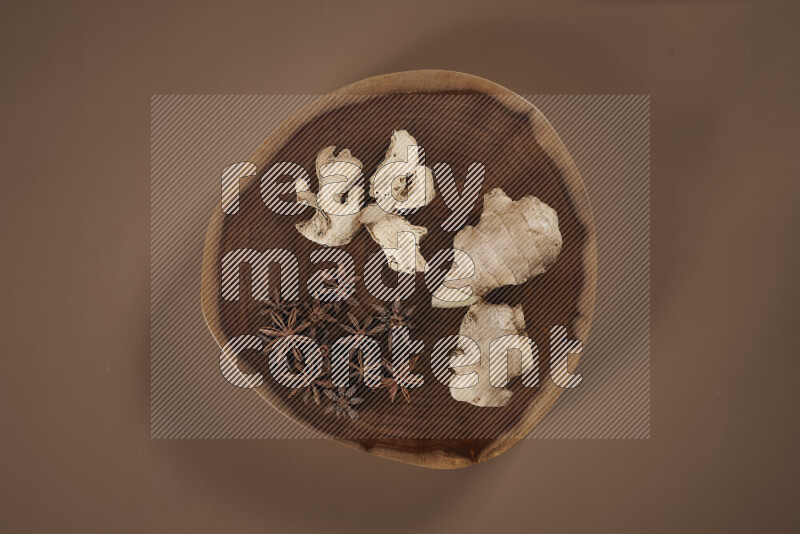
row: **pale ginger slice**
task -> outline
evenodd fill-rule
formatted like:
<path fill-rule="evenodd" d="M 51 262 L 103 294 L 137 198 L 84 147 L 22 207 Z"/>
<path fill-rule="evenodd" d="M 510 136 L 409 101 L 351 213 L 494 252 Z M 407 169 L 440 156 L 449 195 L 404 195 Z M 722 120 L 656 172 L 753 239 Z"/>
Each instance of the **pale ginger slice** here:
<path fill-rule="evenodd" d="M 406 213 L 428 205 L 436 195 L 432 170 L 424 165 L 420 157 L 421 153 L 414 137 L 404 130 L 393 131 L 389 147 L 381 164 L 370 179 L 369 193 L 384 210 L 389 213 Z"/>
<path fill-rule="evenodd" d="M 477 364 L 455 367 L 456 376 L 477 373 L 477 383 L 469 387 L 455 388 L 451 380 L 450 394 L 454 399 L 482 407 L 499 407 L 507 405 L 513 393 L 505 387 L 494 387 L 490 376 L 491 358 L 507 358 L 505 366 L 494 364 L 498 368 L 507 372 L 507 382 L 521 375 L 524 369 L 530 368 L 528 362 L 532 363 L 532 352 L 527 352 L 528 360 L 523 359 L 523 350 L 529 350 L 525 344 L 519 342 L 523 337 L 518 338 L 516 347 L 511 347 L 511 341 L 502 340 L 503 336 L 525 336 L 525 321 L 521 305 L 512 308 L 509 304 L 492 304 L 479 300 L 469 308 L 460 326 L 459 335 L 473 340 L 480 350 L 480 362 Z M 460 337 L 450 359 L 454 366 L 461 355 L 471 351 L 466 340 Z M 492 354 L 492 342 L 496 341 L 494 350 Z M 499 384 L 497 375 L 494 380 Z M 506 350 L 510 347 L 517 350 Z"/>
<path fill-rule="evenodd" d="M 359 213 L 364 201 L 364 188 L 357 183 L 361 177 L 363 165 L 360 160 L 352 156 L 348 150 L 342 150 L 337 156 L 335 152 L 336 146 L 329 146 L 319 152 L 316 161 L 316 171 L 319 181 L 319 193 L 316 195 L 309 190 L 309 184 L 302 180 L 296 182 L 297 201 L 314 207 L 316 211 L 310 220 L 296 224 L 296 228 L 303 236 L 316 243 L 328 246 L 339 246 L 348 244 L 361 226 Z"/>
<path fill-rule="evenodd" d="M 431 169 L 423 165 L 416 140 L 405 130 L 393 131 L 389 147 L 382 162 L 370 180 L 369 194 L 375 199 L 375 203 L 368 206 L 362 211 L 361 220 L 374 240 L 382 247 L 389 265 L 393 270 L 406 273 L 423 272 L 427 270 L 427 264 L 419 251 L 419 243 L 427 231 L 425 227 L 412 225 L 401 214 L 412 212 L 430 203 L 436 194 Z M 402 232 L 414 235 L 413 254 L 408 253 L 408 241 L 399 237 Z"/>
<path fill-rule="evenodd" d="M 390 268 L 396 271 L 406 273 L 423 272 L 427 270 L 427 265 L 419 249 L 419 243 L 428 231 L 425 227 L 415 226 L 399 215 L 386 213 L 376 204 L 371 204 L 362 210 L 360 219 L 367 229 L 370 235 L 382 248 Z M 401 239 L 405 236 L 410 239 Z"/>
<path fill-rule="evenodd" d="M 497 188 L 484 195 L 484 208 L 479 222 L 475 227 L 467 226 L 456 234 L 453 247 L 466 253 L 474 264 L 474 274 L 468 278 L 456 276 L 449 272 L 445 277 L 442 285 L 433 292 L 432 305 L 440 308 L 471 305 L 494 289 L 508 285 L 519 285 L 544 272 L 557 258 L 562 245 L 562 237 L 559 230 L 557 213 L 536 197 L 528 196 L 513 202 L 501 189 Z M 449 298 L 451 288 L 470 288 L 473 296 L 460 300 Z"/>

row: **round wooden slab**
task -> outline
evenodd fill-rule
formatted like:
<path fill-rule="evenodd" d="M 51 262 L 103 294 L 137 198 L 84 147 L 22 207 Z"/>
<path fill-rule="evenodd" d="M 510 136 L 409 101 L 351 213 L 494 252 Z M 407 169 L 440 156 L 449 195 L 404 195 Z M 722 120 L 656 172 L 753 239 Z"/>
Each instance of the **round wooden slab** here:
<path fill-rule="evenodd" d="M 482 162 L 487 170 L 481 195 L 466 223 L 476 225 L 482 210 L 482 194 L 499 186 L 513 199 L 532 194 L 556 209 L 564 243 L 558 260 L 548 272 L 522 285 L 500 288 L 486 297 L 489 301 L 522 304 L 529 335 L 540 347 L 541 383 L 534 389 L 511 383 L 512 403 L 503 408 L 481 408 L 463 405 L 460 418 L 447 417 L 444 407 L 454 402 L 445 386 L 435 383 L 427 359 L 435 340 L 456 333 L 467 308 L 436 310 L 436 319 L 416 323 L 412 335 L 426 343 L 423 355 L 425 386 L 413 390 L 413 403 L 394 403 L 390 412 L 363 409 L 355 423 L 356 433 L 345 435 L 310 413 L 310 408 L 287 398 L 286 391 L 270 380 L 256 391 L 276 409 L 299 424 L 324 433 L 336 441 L 387 458 L 432 468 L 461 468 L 493 458 L 512 447 L 538 424 L 563 391 L 549 380 L 546 348 L 550 326 L 565 326 L 571 338 L 587 341 L 596 290 L 596 241 L 590 205 L 580 176 L 567 150 L 543 115 L 529 102 L 503 87 L 479 77 L 455 72 L 426 70 L 388 74 L 359 81 L 316 101 L 291 116 L 264 141 L 250 159 L 258 168 L 257 176 L 241 183 L 239 214 L 225 216 L 219 206 L 212 215 L 207 234 L 202 271 L 202 309 L 209 327 L 220 347 L 233 337 L 257 332 L 259 303 L 249 298 L 249 285 L 239 301 L 223 301 L 220 290 L 220 267 L 222 255 L 236 248 L 288 248 L 300 259 L 301 300 L 308 275 L 319 266 L 307 265 L 308 253 L 320 247 L 298 235 L 294 223 L 310 218 L 310 210 L 294 218 L 269 212 L 259 197 L 258 177 L 276 161 L 293 161 L 313 173 L 316 152 L 328 145 L 347 148 L 364 163 L 364 172 L 368 177 L 382 159 L 393 129 L 407 129 L 425 149 L 427 166 L 446 161 L 460 184 L 470 163 Z M 438 250 L 452 247 L 454 232 L 446 232 L 438 227 L 450 212 L 439 194 L 433 203 L 407 218 L 414 224 L 424 226 L 430 231 L 420 246 L 426 258 Z M 363 230 L 344 248 L 354 257 L 359 275 L 366 257 L 378 248 Z M 430 295 L 421 283 L 407 304 L 430 309 Z M 248 363 L 269 376 L 263 362 Z M 355 296 L 368 298 L 362 283 Z M 439 439 L 419 439 L 428 435 Z"/>

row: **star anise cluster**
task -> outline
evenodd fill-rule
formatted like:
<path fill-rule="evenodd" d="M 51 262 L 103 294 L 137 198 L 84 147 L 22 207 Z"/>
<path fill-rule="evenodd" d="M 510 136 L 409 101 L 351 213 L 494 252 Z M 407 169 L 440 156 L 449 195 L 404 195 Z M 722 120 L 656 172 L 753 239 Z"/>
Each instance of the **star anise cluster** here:
<path fill-rule="evenodd" d="M 264 354 L 268 354 L 284 338 L 301 335 L 313 339 L 320 348 L 323 364 L 322 372 L 305 386 L 288 390 L 288 398 L 301 398 L 305 404 L 313 403 L 323 408 L 323 412 L 356 419 L 358 414 L 357 409 L 366 394 L 379 390 L 386 390 L 390 402 L 394 402 L 399 391 L 408 403 L 412 400 L 407 387 L 414 383 L 412 372 L 417 360 L 413 358 L 405 371 L 407 378 L 399 383 L 389 357 L 367 358 L 362 347 L 357 346 L 351 350 L 348 359 L 350 386 L 346 388 L 337 388 L 332 381 L 331 345 L 341 336 L 364 336 L 375 340 L 390 353 L 393 328 L 412 328 L 410 319 L 415 307 L 404 307 L 400 301 L 371 307 L 362 306 L 351 296 L 332 302 L 323 302 L 318 299 L 303 303 L 286 301 L 277 293 L 266 301 L 260 313 L 265 321 L 259 332 L 265 342 Z M 297 373 L 305 372 L 304 355 L 294 346 L 287 357 L 290 368 Z M 381 376 L 377 386 L 370 380 L 373 387 L 367 385 L 366 376 L 378 372 Z M 336 278 L 332 276 L 325 284 L 336 291 Z"/>

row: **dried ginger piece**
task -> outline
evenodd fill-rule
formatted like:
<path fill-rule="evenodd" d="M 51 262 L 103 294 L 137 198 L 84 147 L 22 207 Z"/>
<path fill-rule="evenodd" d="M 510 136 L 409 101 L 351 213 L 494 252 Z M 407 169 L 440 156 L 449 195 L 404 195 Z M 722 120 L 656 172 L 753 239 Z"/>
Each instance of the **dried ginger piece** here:
<path fill-rule="evenodd" d="M 376 173 L 370 179 L 369 195 L 375 198 L 375 203 L 368 206 L 362 212 L 361 219 L 373 239 L 382 247 L 389 265 L 393 270 L 407 273 L 424 272 L 428 267 L 419 249 L 419 243 L 427 232 L 426 228 L 411 224 L 401 215 L 428 205 L 436 195 L 431 169 L 422 165 L 416 141 L 405 129 L 393 132 L 388 150 Z M 399 245 L 401 241 L 398 236 L 404 232 L 412 233 L 415 239 L 414 254 L 404 254 Z"/>
<path fill-rule="evenodd" d="M 474 341 L 480 350 L 480 363 L 458 367 L 456 376 L 477 372 L 477 383 L 469 387 L 455 388 L 451 382 L 450 393 L 455 400 L 469 403 L 481 407 L 499 407 L 507 405 L 513 394 L 508 388 L 492 386 L 490 378 L 490 353 L 492 342 L 504 336 L 517 335 L 524 336 L 526 327 L 521 305 L 512 308 L 509 304 L 493 304 L 479 300 L 470 306 L 461 323 L 459 334 Z M 521 375 L 523 371 L 523 356 L 521 350 L 510 350 L 507 354 L 495 347 L 496 354 L 492 354 L 493 358 L 507 356 L 507 373 L 508 381 Z M 471 351 L 464 340 L 460 338 L 451 361 L 455 361 L 458 355 Z M 499 346 L 504 346 L 500 341 Z"/>
<path fill-rule="evenodd" d="M 454 267 L 445 277 L 445 282 L 433 292 L 432 303 L 434 307 L 447 307 L 470 306 L 496 288 L 508 285 L 519 285 L 544 272 L 557 258 L 562 245 L 562 239 L 558 226 L 558 219 L 555 211 L 536 197 L 526 196 L 514 202 L 500 189 L 496 188 L 484 195 L 484 208 L 479 223 L 475 226 L 468 226 L 457 233 L 454 239 L 454 248 L 464 252 L 474 264 L 474 274 L 467 278 L 459 276 Z M 456 300 L 452 298 L 452 288 L 471 288 L 472 296 L 466 299 Z"/>
<path fill-rule="evenodd" d="M 397 130 L 392 133 L 389 147 L 383 160 L 376 171 L 370 178 L 369 195 L 373 197 L 379 206 L 389 213 L 404 213 L 416 210 L 429 204 L 436 197 L 432 169 L 423 165 L 422 153 L 414 137 L 404 130 Z"/>
<path fill-rule="evenodd" d="M 309 189 L 309 184 L 299 179 L 296 185 L 297 201 L 314 207 L 316 211 L 310 220 L 296 224 L 296 228 L 303 236 L 316 243 L 328 246 L 340 246 L 349 243 L 361 226 L 359 213 L 364 201 L 364 188 L 357 183 L 362 174 L 363 164 L 347 150 L 342 150 L 337 156 L 335 152 L 336 146 L 330 146 L 320 151 L 316 159 L 316 171 L 319 181 L 319 193 L 315 195 Z"/>
<path fill-rule="evenodd" d="M 385 213 L 377 204 L 371 204 L 362 210 L 360 218 L 371 236 L 382 248 L 389 266 L 393 270 L 404 273 L 423 272 L 427 270 L 427 264 L 419 249 L 419 243 L 428 231 L 425 227 L 413 225 L 400 215 Z M 408 242 L 401 239 L 403 232 L 412 234 L 414 241 L 411 248 L 405 246 Z"/>

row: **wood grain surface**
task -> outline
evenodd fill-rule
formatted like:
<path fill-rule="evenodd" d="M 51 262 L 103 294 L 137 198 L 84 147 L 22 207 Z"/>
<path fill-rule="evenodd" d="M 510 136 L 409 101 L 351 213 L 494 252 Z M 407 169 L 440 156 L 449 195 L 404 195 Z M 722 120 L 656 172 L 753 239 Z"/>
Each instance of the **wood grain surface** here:
<path fill-rule="evenodd" d="M 547 347 L 547 327 L 564 325 L 573 339 L 588 339 L 596 288 L 596 243 L 590 205 L 578 172 L 564 145 L 543 115 L 525 99 L 488 80 L 458 72 L 425 70 L 386 74 L 357 82 L 319 99 L 291 116 L 263 142 L 250 159 L 261 173 L 276 161 L 293 161 L 311 170 L 316 153 L 327 144 L 349 149 L 364 162 L 367 176 L 382 158 L 392 129 L 408 129 L 425 149 L 429 162 L 448 162 L 457 177 L 463 176 L 469 163 L 480 160 L 488 169 L 482 193 L 501 186 L 512 198 L 533 194 L 557 210 L 564 243 L 559 259 L 549 272 L 523 285 L 498 289 L 486 299 L 523 305 L 529 336 L 541 347 Z M 542 361 L 545 372 L 538 388 L 530 389 L 512 383 L 512 404 L 500 410 L 463 406 L 458 418 L 445 416 L 453 402 L 446 388 L 434 382 L 426 361 L 426 386 L 413 390 L 414 401 L 390 411 L 363 409 L 352 434 L 345 434 L 332 422 L 328 424 L 314 417 L 308 406 L 289 400 L 280 386 L 268 379 L 257 391 L 267 402 L 297 423 L 321 432 L 340 443 L 383 457 L 432 468 L 460 468 L 493 458 L 509 449 L 533 429 L 553 405 L 562 391 L 547 376 L 547 361 Z M 220 263 L 222 255 L 236 248 L 289 248 L 301 259 L 300 281 L 305 281 L 312 269 L 305 260 L 317 246 L 296 234 L 294 223 L 308 218 L 310 211 L 293 218 L 269 212 L 259 197 L 258 179 L 243 179 L 239 215 L 224 216 L 219 206 L 209 221 L 202 270 L 202 309 L 209 327 L 221 347 L 232 337 L 257 331 L 259 303 L 248 297 L 249 287 L 243 282 L 243 299 L 233 302 L 220 299 Z M 439 194 L 434 202 L 409 218 L 413 222 L 430 230 L 421 246 L 424 257 L 452 245 L 453 234 L 436 228 L 449 212 Z M 436 319 L 414 327 L 414 337 L 425 341 L 426 358 L 435 340 L 456 333 L 466 308 L 437 311 Z M 357 274 L 377 246 L 364 231 L 344 248 L 355 258 Z M 430 294 L 419 286 L 408 304 L 429 307 Z M 246 360 L 242 365 L 270 375 L 263 358 Z M 473 208 L 467 223 L 476 224 L 482 210 L 482 197 Z M 369 299 L 362 283 L 356 297 Z M 426 436 L 446 436 L 440 439 L 422 439 Z"/>

